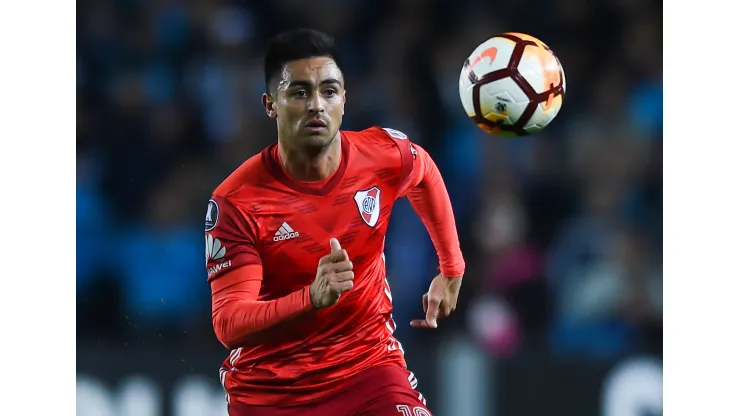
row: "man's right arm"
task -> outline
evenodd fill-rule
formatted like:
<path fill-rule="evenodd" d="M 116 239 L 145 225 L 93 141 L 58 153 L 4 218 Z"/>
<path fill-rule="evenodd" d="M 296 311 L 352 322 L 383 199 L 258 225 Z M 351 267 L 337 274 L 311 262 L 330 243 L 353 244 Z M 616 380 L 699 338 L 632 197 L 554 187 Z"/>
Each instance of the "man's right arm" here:
<path fill-rule="evenodd" d="M 216 336 L 223 345 L 230 349 L 238 348 L 247 337 L 312 309 L 309 286 L 280 298 L 268 301 L 258 301 L 263 275 L 257 244 L 258 235 L 256 227 L 232 204 L 225 198 L 214 196 L 209 205 L 206 223 L 206 266 L 212 293 L 212 320 Z"/>
<path fill-rule="evenodd" d="M 257 301 L 261 285 L 262 277 L 262 265 L 251 264 L 229 271 L 219 278 L 211 282 L 212 298 L 212 321 L 217 338 L 226 348 L 233 349 L 239 347 L 247 337 L 281 322 L 313 309 L 310 294 L 309 286 L 277 299 L 266 301 Z"/>

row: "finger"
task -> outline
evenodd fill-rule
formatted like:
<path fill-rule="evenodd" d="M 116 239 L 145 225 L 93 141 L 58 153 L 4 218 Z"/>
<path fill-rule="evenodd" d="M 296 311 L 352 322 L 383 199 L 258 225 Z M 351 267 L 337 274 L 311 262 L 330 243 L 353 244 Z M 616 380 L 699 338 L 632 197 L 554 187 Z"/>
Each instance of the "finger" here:
<path fill-rule="evenodd" d="M 417 320 L 412 320 L 410 323 L 411 327 L 418 328 L 434 329 L 437 327 L 433 327 L 428 324 L 426 320 L 416 319 Z"/>
<path fill-rule="evenodd" d="M 320 274 L 326 276 L 328 275 L 341 273 L 353 270 L 353 263 L 350 261 L 344 261 L 336 263 L 330 259 L 329 262 L 321 265 L 320 270 Z"/>
<path fill-rule="evenodd" d="M 321 265 L 332 263 L 331 256 L 331 254 L 321 257 L 318 264 Z"/>
<path fill-rule="evenodd" d="M 330 263 L 336 263 L 345 261 L 349 261 L 349 258 L 346 250 L 344 249 L 340 249 L 339 251 L 331 252 L 333 253 L 329 254 L 328 259 Z"/>
<path fill-rule="evenodd" d="M 330 246 L 331 252 L 328 260 L 331 262 L 338 262 L 345 261 L 349 260 L 346 250 L 342 249 L 342 248 L 339 242 L 336 238 L 331 238 L 329 242 L 330 242 Z"/>
<path fill-rule="evenodd" d="M 332 254 L 333 253 L 342 250 L 342 248 L 339 242 L 336 238 L 331 238 L 329 241 Z"/>
<path fill-rule="evenodd" d="M 352 271 L 343 271 L 345 272 L 336 273 L 335 276 L 335 282 L 340 283 L 338 282 L 350 281 L 354 279 L 354 272 Z"/>
<path fill-rule="evenodd" d="M 424 294 L 422 298 L 423 308 L 424 313 L 426 314 L 428 309 L 428 294 Z"/>
<path fill-rule="evenodd" d="M 428 309 L 426 312 L 426 320 L 429 325 L 433 328 L 437 328 L 437 320 L 439 313 L 439 309 L 441 301 L 441 298 L 435 295 L 431 295 L 433 296 L 429 296 L 428 303 Z"/>
<path fill-rule="evenodd" d="M 448 317 L 450 314 L 452 310 L 451 309 L 447 303 L 443 301 L 440 305 L 438 319 L 442 319 Z"/>
<path fill-rule="evenodd" d="M 354 284 L 353 285 L 353 280 L 347 280 L 345 281 L 339 282 L 335 282 L 331 284 L 332 290 L 337 293 L 344 293 L 352 289 Z"/>
<path fill-rule="evenodd" d="M 353 263 L 348 260 L 347 260 L 335 263 L 326 266 L 328 270 L 337 273 L 349 271 L 353 271 Z"/>

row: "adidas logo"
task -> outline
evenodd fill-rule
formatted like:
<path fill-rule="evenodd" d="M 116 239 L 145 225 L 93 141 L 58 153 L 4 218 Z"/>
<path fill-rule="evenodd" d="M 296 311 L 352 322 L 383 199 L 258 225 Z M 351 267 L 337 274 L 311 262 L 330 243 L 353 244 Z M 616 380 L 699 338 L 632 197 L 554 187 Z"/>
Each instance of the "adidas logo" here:
<path fill-rule="evenodd" d="M 288 222 L 284 222 L 279 229 L 275 234 L 273 238 L 274 242 L 286 240 L 298 237 L 301 235 L 299 233 L 294 231 L 287 223 Z"/>

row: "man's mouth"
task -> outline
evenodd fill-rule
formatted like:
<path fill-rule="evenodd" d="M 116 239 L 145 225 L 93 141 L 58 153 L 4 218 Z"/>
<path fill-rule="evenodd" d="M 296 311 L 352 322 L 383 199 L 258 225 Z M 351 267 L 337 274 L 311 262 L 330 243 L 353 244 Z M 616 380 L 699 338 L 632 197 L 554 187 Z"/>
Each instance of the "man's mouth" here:
<path fill-rule="evenodd" d="M 327 127 L 327 123 L 322 120 L 318 119 L 316 120 L 312 120 L 306 123 L 305 126 L 311 128 L 323 128 Z"/>

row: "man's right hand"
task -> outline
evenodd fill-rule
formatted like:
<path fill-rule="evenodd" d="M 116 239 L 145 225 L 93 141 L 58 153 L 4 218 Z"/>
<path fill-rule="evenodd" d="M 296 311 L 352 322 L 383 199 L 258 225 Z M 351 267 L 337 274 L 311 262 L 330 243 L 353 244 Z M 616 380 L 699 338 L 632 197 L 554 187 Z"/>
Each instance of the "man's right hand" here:
<path fill-rule="evenodd" d="M 352 289 L 354 276 L 353 265 L 348 256 L 346 250 L 342 249 L 339 242 L 336 238 L 331 238 L 330 243 L 331 253 L 321 258 L 318 265 L 316 279 L 310 286 L 310 296 L 313 306 L 317 309 L 325 308 L 334 304 L 338 301 L 340 295 Z"/>

